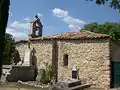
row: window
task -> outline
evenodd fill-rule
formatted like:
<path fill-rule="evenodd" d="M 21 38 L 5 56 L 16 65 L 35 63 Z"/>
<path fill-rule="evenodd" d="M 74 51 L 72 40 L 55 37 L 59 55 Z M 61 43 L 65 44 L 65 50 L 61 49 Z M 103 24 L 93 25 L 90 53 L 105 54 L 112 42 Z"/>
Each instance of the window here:
<path fill-rule="evenodd" d="M 64 54 L 63 57 L 63 66 L 68 66 L 68 54 Z"/>

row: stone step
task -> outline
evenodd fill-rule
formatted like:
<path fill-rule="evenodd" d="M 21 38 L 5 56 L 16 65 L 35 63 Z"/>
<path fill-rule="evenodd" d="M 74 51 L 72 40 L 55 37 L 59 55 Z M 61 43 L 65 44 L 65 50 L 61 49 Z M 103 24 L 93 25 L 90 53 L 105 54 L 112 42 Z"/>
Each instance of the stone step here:
<path fill-rule="evenodd" d="M 72 87 L 76 86 L 81 85 L 81 81 L 79 80 L 71 80 L 67 81 L 60 81 L 56 84 L 61 85 L 64 87 Z"/>
<path fill-rule="evenodd" d="M 81 85 L 81 81 L 79 80 L 77 81 L 76 81 L 68 83 L 68 87 L 72 87 L 76 86 Z"/>
<path fill-rule="evenodd" d="M 90 84 L 83 84 L 85 85 L 80 85 L 69 88 L 69 90 L 82 90 L 86 88 L 89 88 L 90 86 Z"/>

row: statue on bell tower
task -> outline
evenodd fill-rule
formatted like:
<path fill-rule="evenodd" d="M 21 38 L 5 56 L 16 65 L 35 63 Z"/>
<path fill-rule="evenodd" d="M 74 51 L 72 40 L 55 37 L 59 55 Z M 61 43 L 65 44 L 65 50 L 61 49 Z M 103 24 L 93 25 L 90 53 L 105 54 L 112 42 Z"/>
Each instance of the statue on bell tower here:
<path fill-rule="evenodd" d="M 36 20 L 32 22 L 31 23 L 31 34 L 30 35 L 32 38 L 37 37 L 41 37 L 42 35 L 42 31 L 43 25 L 42 25 L 40 20 L 37 15 L 35 16 Z M 38 32 L 36 36 L 36 31 L 38 31 Z"/>

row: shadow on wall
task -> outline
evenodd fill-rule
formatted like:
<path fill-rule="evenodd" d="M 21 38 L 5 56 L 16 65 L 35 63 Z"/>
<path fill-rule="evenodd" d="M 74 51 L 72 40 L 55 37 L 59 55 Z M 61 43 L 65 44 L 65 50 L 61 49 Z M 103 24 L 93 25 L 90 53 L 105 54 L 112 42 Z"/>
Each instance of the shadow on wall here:
<path fill-rule="evenodd" d="M 35 48 L 33 46 L 32 55 L 32 65 L 35 66 L 35 79 L 37 77 L 38 71 L 37 62 L 37 58 L 35 54 L 36 52 Z"/>

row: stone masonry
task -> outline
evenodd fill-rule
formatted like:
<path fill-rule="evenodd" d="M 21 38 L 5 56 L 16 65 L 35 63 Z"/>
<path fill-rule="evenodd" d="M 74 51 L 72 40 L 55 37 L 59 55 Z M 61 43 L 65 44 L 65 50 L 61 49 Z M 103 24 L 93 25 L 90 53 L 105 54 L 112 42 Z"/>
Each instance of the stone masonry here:
<path fill-rule="evenodd" d="M 111 43 L 115 43 L 113 42 L 111 42 L 110 36 L 102 34 L 97 34 L 89 32 L 81 32 L 73 33 L 75 32 L 71 33 L 60 34 L 51 36 L 37 38 L 31 39 L 31 48 L 34 47 L 36 51 L 35 56 L 36 56 L 37 64 L 38 69 L 44 68 L 46 67 L 46 63 L 50 64 L 52 61 L 56 62 L 53 64 L 56 64 L 57 77 L 58 81 L 61 80 L 66 80 L 71 79 L 71 71 L 73 67 L 73 66 L 77 66 L 77 67 L 79 70 L 79 76 L 81 80 L 85 80 L 86 83 L 90 83 L 92 88 L 106 88 L 106 89 L 110 88 L 110 84 L 111 78 L 110 76 L 111 72 L 110 62 L 112 54 L 111 56 Z M 27 46 L 27 41 L 20 41 L 16 43 L 16 46 L 20 54 L 21 58 L 24 57 L 24 53 L 25 49 Z M 63 66 L 63 58 L 64 54 L 68 54 L 68 66 Z M 56 42 L 56 49 L 53 49 L 55 45 L 54 46 L 54 42 Z M 54 50 L 54 55 L 53 53 Z M 52 60 L 53 59 L 54 59 L 56 60 Z"/>
<path fill-rule="evenodd" d="M 96 40 L 72 40 L 62 41 L 58 41 L 58 49 L 59 53 L 58 58 L 58 79 L 61 80 L 70 79 L 71 77 L 71 70 L 74 65 L 79 69 L 79 76 L 81 80 L 84 79 L 85 79 L 86 83 L 88 83 L 92 84 L 92 87 L 97 88 L 106 88 L 110 87 L 110 69 L 109 52 L 109 41 L 107 40 L 102 39 L 98 40 L 98 39 Z M 63 66 L 63 55 L 67 53 L 68 55 L 68 66 L 66 67 Z"/>
<path fill-rule="evenodd" d="M 37 60 L 35 61 L 37 65 L 38 70 L 39 69 L 44 68 L 46 68 L 47 63 L 49 65 L 52 61 L 52 42 L 50 41 L 40 40 L 42 41 L 32 41 L 31 44 L 31 48 L 33 48 L 34 46 L 35 50 L 35 54 L 36 58 L 35 56 L 36 59 L 33 60 Z M 27 41 L 25 42 L 23 42 L 16 44 L 16 48 L 17 48 L 20 54 L 21 60 L 23 58 L 25 53 L 25 49 L 27 48 Z"/>

